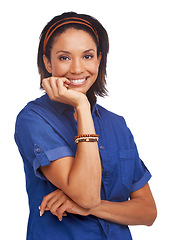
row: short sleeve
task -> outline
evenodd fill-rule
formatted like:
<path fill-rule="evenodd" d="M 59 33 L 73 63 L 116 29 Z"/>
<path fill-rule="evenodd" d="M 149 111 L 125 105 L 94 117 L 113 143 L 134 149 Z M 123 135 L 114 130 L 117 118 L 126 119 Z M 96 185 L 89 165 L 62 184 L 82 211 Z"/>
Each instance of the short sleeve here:
<path fill-rule="evenodd" d="M 137 148 L 135 150 L 134 167 L 133 179 L 132 188 L 132 192 L 136 191 L 143 187 L 149 181 L 151 177 L 151 174 L 147 168 L 144 163 L 139 157 L 138 153 Z M 136 147 L 136 145 L 134 146 Z"/>
<path fill-rule="evenodd" d="M 74 153 L 70 147 L 61 136 L 59 136 L 49 123 L 44 120 L 41 116 L 31 110 L 21 112 L 16 121 L 15 134 L 15 140 L 21 154 L 23 158 L 31 164 L 34 170 L 35 175 L 45 180 L 46 179 L 39 169 L 40 166 L 44 166 L 49 165 L 51 161 L 54 161 L 60 158 L 68 156 L 74 156 Z"/>
<path fill-rule="evenodd" d="M 122 118 L 126 127 L 126 132 L 125 130 L 126 136 L 130 136 L 128 137 L 128 141 L 129 149 L 130 147 L 129 153 L 131 153 L 131 157 L 133 160 L 133 169 L 131 193 L 138 190 L 144 186 L 150 179 L 152 175 L 151 174 L 147 168 L 142 160 L 140 159 L 137 147 L 132 134 L 130 130 L 127 126 L 125 120 Z M 128 168 L 127 171 L 129 171 Z"/>

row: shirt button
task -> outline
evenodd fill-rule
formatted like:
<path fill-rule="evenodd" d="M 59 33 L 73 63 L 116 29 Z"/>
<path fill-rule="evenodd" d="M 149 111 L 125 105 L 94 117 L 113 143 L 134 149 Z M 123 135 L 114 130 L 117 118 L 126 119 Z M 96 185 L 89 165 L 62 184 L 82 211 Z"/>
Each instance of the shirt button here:
<path fill-rule="evenodd" d="M 105 222 L 105 226 L 108 227 L 109 223 L 108 225 L 108 222 Z"/>
<path fill-rule="evenodd" d="M 41 151 L 41 150 L 38 146 L 36 149 L 37 154 L 38 153 L 42 152 Z"/>
<path fill-rule="evenodd" d="M 109 176 L 109 171 L 105 171 L 104 174 L 105 176 Z"/>
<path fill-rule="evenodd" d="M 104 149 L 104 146 L 102 146 L 98 147 L 102 150 Z"/>

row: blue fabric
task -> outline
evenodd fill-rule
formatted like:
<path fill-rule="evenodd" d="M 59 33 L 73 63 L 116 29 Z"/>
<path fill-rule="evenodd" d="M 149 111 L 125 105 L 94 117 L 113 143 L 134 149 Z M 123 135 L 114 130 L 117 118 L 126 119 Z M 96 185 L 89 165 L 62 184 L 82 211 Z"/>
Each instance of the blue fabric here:
<path fill-rule="evenodd" d="M 63 240 L 91 240 L 89 239 L 99 240 L 103 239 L 117 240 L 121 239 L 128 240 L 132 239 L 128 226 L 117 224 L 100 219 L 94 216 L 89 216 L 85 217 L 77 215 L 69 214 L 61 222 L 53 215 L 48 211 L 40 218 L 38 208 L 44 196 L 56 189 L 46 178 L 39 169 L 40 166 L 45 166 L 60 158 L 68 156 L 75 156 L 77 146 L 74 142 L 74 138 L 77 134 L 77 123 L 73 116 L 74 110 L 71 106 L 56 102 L 50 100 L 47 94 L 29 103 L 19 114 L 17 118 L 15 132 L 15 139 L 24 163 L 24 167 L 26 178 L 26 186 L 29 199 L 30 212 L 28 226 L 27 239 L 34 240 Z M 117 202 L 128 201 L 130 193 L 141 188 L 148 182 L 151 177 L 150 173 L 140 159 L 138 153 L 133 137 L 123 118 L 113 113 L 108 111 L 96 103 L 93 108 L 92 115 L 96 131 L 99 136 L 98 148 L 100 152 L 103 170 L 102 175 L 101 198 L 105 200 Z"/>

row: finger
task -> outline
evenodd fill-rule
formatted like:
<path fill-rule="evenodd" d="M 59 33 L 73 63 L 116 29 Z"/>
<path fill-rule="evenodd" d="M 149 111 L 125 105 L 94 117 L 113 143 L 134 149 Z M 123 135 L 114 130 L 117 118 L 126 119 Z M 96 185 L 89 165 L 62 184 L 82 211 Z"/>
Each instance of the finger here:
<path fill-rule="evenodd" d="M 70 209 L 72 207 L 69 200 L 66 200 L 65 203 L 60 206 L 57 210 L 57 216 L 60 221 L 62 221 L 62 217 L 64 216 L 68 216 L 67 215 L 66 211 Z"/>
<path fill-rule="evenodd" d="M 58 84 L 62 87 L 63 86 L 67 86 L 68 87 L 70 83 L 70 82 L 71 81 L 66 78 L 62 78 L 56 77 L 55 80 L 55 82 L 58 89 Z"/>
<path fill-rule="evenodd" d="M 57 210 L 64 202 L 65 204 L 66 198 L 64 199 L 62 198 L 61 200 L 58 196 L 54 196 L 47 204 L 47 206 L 49 210 L 52 214 L 57 216 Z"/>
<path fill-rule="evenodd" d="M 68 197 L 60 190 L 54 198 L 57 201 L 53 202 L 52 201 L 53 199 L 50 200 L 48 204 L 48 207 L 50 203 L 51 206 L 49 208 L 50 212 L 55 215 L 57 216 L 57 211 L 68 199 Z"/>
<path fill-rule="evenodd" d="M 57 98 L 58 96 L 58 91 L 57 82 L 58 78 L 56 77 L 50 77 L 49 82 L 50 82 L 50 86 L 52 90 L 54 97 Z"/>
<path fill-rule="evenodd" d="M 40 207 L 39 208 L 41 217 L 44 213 L 45 209 L 47 209 L 48 206 L 47 205 L 50 200 L 56 195 L 56 191 L 53 192 L 49 194 L 44 197 L 42 202 L 41 203 Z"/>
<path fill-rule="evenodd" d="M 70 84 L 70 80 L 66 78 L 58 78 L 61 79 L 63 82 L 64 83 L 68 85 Z"/>
<path fill-rule="evenodd" d="M 51 99 L 53 99 L 54 96 L 53 95 L 52 86 L 51 88 L 50 82 L 50 78 L 46 78 L 42 80 L 42 85 L 44 89 L 50 98 Z"/>
<path fill-rule="evenodd" d="M 68 198 L 66 196 L 61 190 L 57 189 L 54 193 L 56 194 L 54 195 L 53 195 L 51 199 L 49 199 L 48 203 L 47 201 L 47 206 L 52 213 L 55 214 L 57 208 L 61 206 Z"/>
<path fill-rule="evenodd" d="M 57 80 L 58 92 L 60 96 L 61 96 L 65 95 L 66 91 L 69 86 L 68 84 L 71 82 L 67 79 L 65 78 L 58 78 Z"/>
<path fill-rule="evenodd" d="M 49 208 L 46 206 L 44 210 L 45 211 L 49 211 Z M 41 207 L 39 205 L 39 210 L 41 210 Z"/>
<path fill-rule="evenodd" d="M 58 200 L 53 203 L 52 204 L 49 210 L 53 213 L 52 214 L 56 215 L 57 217 L 57 211 L 64 203 L 65 205 L 65 203 L 68 198 L 64 195 L 65 196 L 60 197 Z"/>

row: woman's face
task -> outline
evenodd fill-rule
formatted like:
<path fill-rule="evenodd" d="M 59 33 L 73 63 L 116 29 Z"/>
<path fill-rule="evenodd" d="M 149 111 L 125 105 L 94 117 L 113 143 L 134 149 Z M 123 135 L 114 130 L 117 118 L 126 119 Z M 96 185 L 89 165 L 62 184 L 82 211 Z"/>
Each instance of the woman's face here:
<path fill-rule="evenodd" d="M 101 58 L 101 54 L 98 58 L 97 55 L 97 47 L 91 35 L 85 31 L 71 28 L 67 30 L 56 38 L 53 44 L 51 51 L 51 57 L 50 61 L 44 56 L 44 61 L 47 71 L 53 75 L 51 76 L 60 77 L 64 77 L 70 80 L 69 88 L 79 91 L 85 94 L 97 79 L 99 66 Z"/>

